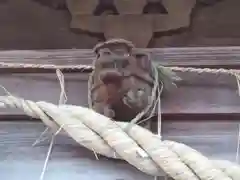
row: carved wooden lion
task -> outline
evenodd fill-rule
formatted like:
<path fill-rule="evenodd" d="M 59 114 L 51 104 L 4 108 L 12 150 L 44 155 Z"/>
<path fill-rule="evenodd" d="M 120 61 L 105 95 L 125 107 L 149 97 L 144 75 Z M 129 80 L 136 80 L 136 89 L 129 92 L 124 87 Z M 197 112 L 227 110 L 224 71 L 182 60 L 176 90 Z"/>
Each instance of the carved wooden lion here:
<path fill-rule="evenodd" d="M 89 84 L 91 101 L 92 108 L 96 111 L 115 120 L 122 121 L 128 121 L 133 118 L 148 105 L 151 92 L 153 87 L 154 79 L 151 62 L 147 53 L 134 50 L 134 46 L 131 42 L 121 39 L 111 39 L 111 40 L 98 44 L 94 49 L 96 55 L 96 59 L 93 64 L 95 69 L 91 77 L 91 83 Z"/>

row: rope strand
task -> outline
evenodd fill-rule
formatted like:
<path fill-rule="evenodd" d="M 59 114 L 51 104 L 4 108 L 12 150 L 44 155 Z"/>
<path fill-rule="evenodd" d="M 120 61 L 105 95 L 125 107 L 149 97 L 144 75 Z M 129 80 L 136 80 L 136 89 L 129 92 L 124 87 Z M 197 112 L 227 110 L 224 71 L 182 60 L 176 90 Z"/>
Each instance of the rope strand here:
<path fill-rule="evenodd" d="M 67 100 L 67 96 L 65 90 L 65 85 L 64 76 L 60 70 L 58 68 L 56 71 L 56 74 L 60 84 L 60 90 L 61 90 L 59 99 L 59 103 L 58 103 L 59 105 L 64 104 L 65 104 Z M 56 131 L 57 132 L 53 134 L 50 142 L 49 148 L 45 161 L 44 165 L 40 178 L 40 180 L 43 180 L 44 178 L 45 173 L 47 169 L 47 167 L 51 153 L 53 148 L 56 135 L 62 130 L 62 126 Z M 47 127 L 42 134 L 44 134 L 44 132 L 47 132 L 49 128 Z M 41 135 L 40 136 L 41 138 Z"/>
<path fill-rule="evenodd" d="M 205 180 L 209 179 L 216 180 L 240 180 L 240 168 L 238 165 L 227 162 L 219 161 L 221 162 L 211 161 L 200 153 L 183 144 L 171 141 L 163 141 L 153 133 L 135 124 L 129 131 L 125 131 L 125 127 L 130 123 L 122 122 L 116 122 L 102 115 L 95 112 L 91 109 L 79 106 L 69 105 L 56 105 L 45 102 L 34 102 L 27 100 L 28 101 L 14 97 L 4 96 L 0 98 L 0 102 L 4 103 L 6 107 L 19 108 L 32 117 L 38 117 L 42 114 L 46 114 L 49 116 L 77 142 L 90 150 L 94 149 L 99 154 L 114 158 L 113 152 L 116 152 L 120 158 L 125 160 L 143 172 L 153 176 L 161 176 L 166 174 L 176 180 Z M 142 156 L 138 156 L 139 152 L 143 152 L 147 155 Z M 34 115 L 32 109 L 36 109 L 37 106 L 40 111 L 35 111 Z M 15 106 L 21 102 L 23 106 Z"/>
<path fill-rule="evenodd" d="M 39 102 L 35 103 L 31 101 L 25 101 L 19 98 L 14 97 L 11 95 L 7 97 L 1 97 L 1 102 L 7 106 L 21 108 L 27 115 L 40 118 L 48 125 L 52 125 L 46 115 L 50 116 L 60 127 L 52 138 L 42 172 L 40 178 L 42 180 L 44 176 L 53 146 L 55 137 L 63 128 L 74 139 L 81 144 L 93 151 L 98 160 L 97 153 L 112 157 L 116 154 L 145 173 L 155 176 L 155 178 L 161 174 L 160 171 L 164 170 L 165 173 L 176 180 L 204 180 L 210 178 L 214 180 L 238 180 L 240 177 L 240 167 L 235 165 L 236 170 L 226 171 L 226 169 L 231 169 L 233 166 L 226 167 L 224 163 L 220 164 L 209 163 L 209 160 L 196 151 L 183 144 L 170 141 L 161 141 L 160 137 L 153 136 L 149 131 L 142 129 L 134 124 L 146 114 L 150 109 L 152 113 L 156 107 L 154 103 L 158 102 L 158 136 L 161 136 L 161 105 L 160 96 L 156 99 L 156 95 L 160 88 L 158 80 L 158 74 L 155 72 L 155 83 L 152 92 L 152 102 L 129 123 L 115 122 L 89 109 L 75 106 L 65 105 L 67 98 L 64 87 L 64 79 L 60 69 L 69 69 L 94 70 L 92 66 L 86 65 L 78 65 L 58 66 L 51 64 L 44 65 L 38 64 L 6 63 L 0 61 L 0 66 L 7 68 L 32 68 L 55 69 L 60 83 L 61 91 L 60 98 L 58 106 L 44 102 Z M 191 68 L 173 67 L 164 67 L 174 71 L 202 73 L 225 74 L 235 76 L 237 81 L 239 96 L 240 94 L 240 70 L 228 69 Z M 92 134 L 91 140 L 94 142 L 84 142 L 90 138 L 82 134 Z M 78 125 L 85 128 L 85 131 L 81 131 L 81 128 L 71 127 L 68 125 Z M 144 154 L 140 159 L 136 157 L 136 153 Z M 238 160 L 239 142 L 238 138 L 238 146 L 236 156 L 236 160 Z M 96 123 L 93 119 L 101 119 L 101 123 Z M 91 97 L 89 97 L 89 107 L 91 107 Z M 226 168 L 222 170 L 223 165 Z M 92 82 L 90 77 L 89 83 Z M 125 130 L 127 126 L 128 131 Z"/>
<path fill-rule="evenodd" d="M 0 62 L 0 66 L 1 66 L 4 68 L 31 68 L 48 69 L 52 69 L 56 70 L 57 69 L 61 70 L 65 69 L 69 69 L 88 70 L 94 70 L 94 69 L 93 65 L 82 65 L 84 64 L 76 65 L 64 65 L 46 64 L 40 64 L 22 63 L 12 63 Z M 234 69 L 225 69 L 221 68 L 219 69 L 201 68 L 183 67 L 164 67 L 174 71 L 187 72 L 193 72 L 201 74 L 204 73 L 223 74 L 233 75 L 240 74 L 240 70 Z"/>
<path fill-rule="evenodd" d="M 238 131 L 237 144 L 236 157 L 236 163 L 239 163 L 239 155 L 240 141 L 240 123 L 238 126 Z"/>

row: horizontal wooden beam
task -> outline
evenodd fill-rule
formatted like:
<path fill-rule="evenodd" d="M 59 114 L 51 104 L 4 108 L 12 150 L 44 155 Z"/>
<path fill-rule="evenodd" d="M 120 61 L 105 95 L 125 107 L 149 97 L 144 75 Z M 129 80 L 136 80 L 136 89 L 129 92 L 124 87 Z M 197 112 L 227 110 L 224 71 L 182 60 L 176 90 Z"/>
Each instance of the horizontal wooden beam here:
<path fill-rule="evenodd" d="M 178 113 L 171 114 L 173 113 L 167 114 L 169 113 L 163 113 L 162 116 L 162 120 L 163 122 L 168 121 L 178 121 L 182 122 L 189 121 L 195 121 L 202 122 L 211 120 L 212 121 L 216 121 L 220 122 L 222 121 L 226 121 L 226 119 L 230 121 L 239 121 L 240 117 L 240 113 L 195 113 L 182 113 L 176 114 Z M 26 115 L 20 113 L 14 114 L 7 114 L 1 113 L 0 116 L 0 122 L 3 121 L 13 122 L 17 121 L 28 122 L 41 122 L 41 120 L 39 119 L 30 117 Z M 157 127 L 157 116 L 154 117 L 150 120 L 153 121 L 153 126 Z M 152 129 L 153 130 L 156 128 Z"/>
<path fill-rule="evenodd" d="M 92 151 L 87 150 L 68 137 L 59 134 L 54 141 L 54 146 L 48 166 L 48 170 L 45 175 L 45 179 L 66 179 L 77 180 L 82 179 L 87 180 L 96 179 L 100 180 L 113 179 L 131 179 L 146 180 L 153 179 L 153 177 L 145 175 L 127 163 L 99 156 L 99 160 L 96 159 Z M 39 178 L 49 146 L 49 141 L 41 142 L 38 146 L 32 147 L 31 145 L 39 136 L 43 132 L 45 128 L 42 123 L 28 122 L 0 122 L 1 141 L 0 152 L 0 171 L 2 179 L 17 179 L 21 176 L 26 180 L 39 179 Z M 234 162 L 236 158 L 236 153 L 238 138 L 238 127 L 239 121 L 229 121 L 229 119 L 219 122 L 209 120 L 202 122 L 193 120 L 189 122 L 181 122 L 171 121 L 163 122 L 162 127 L 163 127 L 162 134 L 163 139 L 184 143 L 203 154 L 210 159 L 219 159 L 228 160 Z"/>
<path fill-rule="evenodd" d="M 162 100 L 162 112 L 165 117 L 175 117 L 177 118 L 189 115 L 189 117 L 199 117 L 205 115 L 217 116 L 215 114 L 230 115 L 234 115 L 235 117 L 239 117 L 240 105 L 239 97 L 237 91 L 236 82 L 232 81 L 232 85 L 229 77 L 225 77 L 226 79 L 225 84 L 216 84 L 216 79 L 212 78 L 212 85 L 209 76 L 208 79 L 208 85 L 204 84 L 204 81 L 196 80 L 193 75 L 193 79 L 186 79 L 186 83 L 180 84 L 178 88 L 165 95 Z M 0 76 L 0 84 L 6 88 L 11 93 L 16 96 L 35 101 L 45 101 L 57 104 L 59 99 L 60 90 L 60 86 L 56 75 L 52 73 L 38 74 L 29 73 L 27 74 L 4 74 Z M 68 99 L 68 104 L 87 106 L 87 84 L 88 74 L 78 73 L 65 73 L 65 86 Z M 0 109 L 0 114 L 6 118 L 6 115 L 23 115 L 22 111 L 8 108 L 9 109 Z M 5 95 L 4 90 L 0 90 L 0 95 Z M 202 85 L 198 85 L 199 82 Z"/>
<path fill-rule="evenodd" d="M 165 66 L 181 66 L 202 67 L 225 68 L 240 68 L 240 47 L 189 47 L 185 48 L 167 48 L 145 49 L 141 49 L 144 51 L 149 52 L 154 63 L 161 64 Z M 20 50 L 4 51 L 0 51 L 0 62 L 13 63 L 19 63 L 42 64 L 68 65 L 91 65 L 95 56 L 91 50 L 75 49 L 64 49 L 62 50 Z M 27 67 L 26 71 L 30 71 Z M 19 71 L 16 72 L 23 72 L 23 70 Z M 45 74 L 46 70 L 43 71 Z M 33 71 L 36 72 L 36 70 Z"/>
<path fill-rule="evenodd" d="M 200 119 L 207 116 L 212 119 L 221 117 L 219 115 L 226 117 L 228 115 L 235 119 L 239 117 L 240 107 L 240 101 L 237 91 L 237 83 L 235 77 L 225 75 L 213 74 L 201 74 L 185 72 L 183 73 L 178 72 L 178 75 L 184 80 L 178 83 L 178 88 L 166 94 L 162 101 L 162 113 L 166 119 L 172 118 L 181 119 L 188 117 Z M 168 66 L 172 66 L 230 68 L 240 69 L 240 47 L 193 47 L 189 48 L 173 48 L 151 49 L 142 49 L 151 53 L 153 62 Z M 60 91 L 60 86 L 55 73 L 53 70 L 45 70 L 39 71 L 35 69 L 11 68 L 13 69 L 1 68 L 0 84 L 13 94 L 23 98 L 35 101 L 46 101 L 54 103 L 58 103 Z M 48 64 L 63 65 L 91 65 L 94 55 L 91 50 L 82 50 L 73 49 L 69 50 L 47 50 L 25 51 L 0 51 L 0 62 L 13 63 Z M 87 106 L 87 87 L 88 73 L 76 71 L 64 71 L 68 101 L 67 103 L 77 105 Z M 14 109 L 0 109 L 0 118 L 11 118 L 16 115 L 23 115 L 22 111 Z M 4 90 L 0 91 L 0 95 L 4 95 Z"/>

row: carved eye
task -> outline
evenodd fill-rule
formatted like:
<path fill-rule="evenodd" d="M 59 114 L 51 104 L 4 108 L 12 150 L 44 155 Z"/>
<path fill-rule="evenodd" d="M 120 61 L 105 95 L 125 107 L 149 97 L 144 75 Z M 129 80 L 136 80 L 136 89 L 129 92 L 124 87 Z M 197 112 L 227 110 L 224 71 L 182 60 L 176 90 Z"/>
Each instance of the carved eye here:
<path fill-rule="evenodd" d="M 101 65 L 102 68 L 114 68 L 114 62 L 102 62 Z"/>
<path fill-rule="evenodd" d="M 142 68 L 144 68 L 145 64 L 144 60 L 145 62 L 145 60 L 144 56 L 139 54 L 135 55 L 135 56 L 137 60 L 137 65 Z"/>
<path fill-rule="evenodd" d="M 126 59 L 125 58 L 122 62 L 122 67 L 125 68 L 129 65 L 129 61 Z"/>
<path fill-rule="evenodd" d="M 128 57 L 129 55 L 129 53 L 125 50 L 120 49 L 116 49 L 115 51 L 114 49 L 114 52 L 116 55 L 121 56 Z"/>
<path fill-rule="evenodd" d="M 106 56 L 107 54 L 107 56 L 112 54 L 108 51 L 104 51 L 106 52 L 102 52 L 104 53 L 102 54 Z"/>
<path fill-rule="evenodd" d="M 117 59 L 119 60 L 115 60 L 116 66 L 116 67 L 123 68 L 127 67 L 129 65 L 129 61 L 126 59 Z"/>
<path fill-rule="evenodd" d="M 100 56 L 110 56 L 111 55 L 111 51 L 109 49 L 105 48 L 104 48 L 100 50 L 99 51 Z"/>
<path fill-rule="evenodd" d="M 149 70 L 151 66 L 151 62 L 149 60 L 146 55 L 138 54 L 135 55 L 137 61 L 137 65 L 141 68 L 145 70 Z"/>

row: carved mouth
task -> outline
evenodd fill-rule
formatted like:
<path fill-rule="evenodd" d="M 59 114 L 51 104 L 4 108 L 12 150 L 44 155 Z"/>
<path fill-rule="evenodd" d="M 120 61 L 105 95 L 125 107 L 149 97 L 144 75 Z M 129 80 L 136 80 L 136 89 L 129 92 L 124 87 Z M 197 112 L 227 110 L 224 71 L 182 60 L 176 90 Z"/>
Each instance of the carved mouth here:
<path fill-rule="evenodd" d="M 100 78 L 100 80 L 105 84 L 112 84 L 121 85 L 123 79 L 121 73 L 120 73 L 116 71 L 108 71 L 101 73 Z"/>

